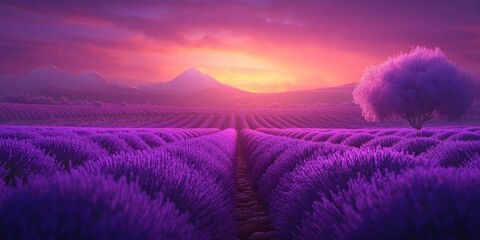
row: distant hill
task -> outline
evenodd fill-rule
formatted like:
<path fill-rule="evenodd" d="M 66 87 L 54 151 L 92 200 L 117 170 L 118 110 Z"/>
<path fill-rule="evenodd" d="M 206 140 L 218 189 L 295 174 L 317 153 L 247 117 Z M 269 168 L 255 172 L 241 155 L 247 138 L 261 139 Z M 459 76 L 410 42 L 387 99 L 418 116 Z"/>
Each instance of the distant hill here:
<path fill-rule="evenodd" d="M 290 105 L 340 104 L 352 101 L 352 92 L 357 84 L 348 84 L 336 87 L 313 89 L 301 91 L 293 91 L 277 93 L 251 93 L 237 89 L 222 83 L 194 68 L 188 69 L 170 81 L 137 88 L 126 86 L 119 86 L 111 83 L 104 79 L 100 74 L 92 72 L 86 72 L 78 74 L 59 69 L 54 66 L 47 66 L 34 69 L 24 76 L 0 76 L 0 95 L 14 95 L 22 93 L 27 93 L 32 96 L 43 96 L 58 99 L 65 97 L 72 101 L 101 101 L 109 103 L 116 103 L 125 102 L 133 104 L 142 104 L 146 103 L 169 106 L 193 106 L 204 107 L 267 106 L 274 105 L 286 107 Z"/>
<path fill-rule="evenodd" d="M 35 68 L 25 75 L 21 76 L 8 75 L 0 76 L 0 85 L 1 83 L 0 93 L 4 94 L 25 93 L 32 92 L 40 90 L 53 88 L 58 89 L 74 90 L 103 89 L 108 89 L 114 85 L 104 79 L 100 74 L 92 72 L 85 72 L 78 74 L 76 74 L 62 70 L 54 66 L 45 66 L 43 67 Z"/>
<path fill-rule="evenodd" d="M 156 83 L 151 85 L 143 86 L 139 87 L 139 89 L 150 91 L 167 91 L 176 93 L 184 95 L 191 94 L 204 91 L 205 90 L 214 89 L 219 90 L 223 92 L 230 93 L 242 93 L 243 91 L 227 85 L 222 83 L 218 81 L 212 77 L 201 72 L 195 68 L 190 68 L 185 71 L 173 79 L 167 82 Z"/>
<path fill-rule="evenodd" d="M 248 106 L 252 104 L 263 105 L 269 105 L 276 102 L 282 106 L 287 106 L 291 104 L 306 104 L 310 105 L 317 104 L 338 104 L 351 103 L 353 100 L 352 94 L 355 87 L 355 84 L 349 84 L 336 87 L 321 88 L 297 91 L 291 91 L 276 93 L 261 93 L 245 95 L 237 97 L 237 102 L 244 106 Z"/>

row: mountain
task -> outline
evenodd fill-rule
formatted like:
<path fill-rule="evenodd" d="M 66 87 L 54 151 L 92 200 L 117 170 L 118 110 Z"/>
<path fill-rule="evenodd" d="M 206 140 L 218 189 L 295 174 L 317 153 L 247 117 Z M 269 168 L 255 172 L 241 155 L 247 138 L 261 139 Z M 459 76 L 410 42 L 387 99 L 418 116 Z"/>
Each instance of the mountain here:
<path fill-rule="evenodd" d="M 164 91 L 173 92 L 184 95 L 190 94 L 203 91 L 209 89 L 216 89 L 228 93 L 243 93 L 243 91 L 230 86 L 224 84 L 218 81 L 212 77 L 203 73 L 198 70 L 194 68 L 190 68 L 185 71 L 173 79 L 167 82 L 158 83 L 146 86 L 138 87 L 141 89 L 148 91 Z"/>
<path fill-rule="evenodd" d="M 27 74 L 20 76 L 0 76 L 0 96 L 15 95 L 21 93 L 27 93 L 31 96 L 43 96 L 55 99 L 65 97 L 72 101 L 100 101 L 108 103 L 119 103 L 124 101 L 130 104 L 140 104 L 149 103 L 154 105 L 175 106 L 215 107 L 254 106 L 269 106 L 274 103 L 284 106 L 291 104 L 305 104 L 312 105 L 320 103 L 331 104 L 340 104 L 352 101 L 352 94 L 355 83 L 335 87 L 277 93 L 249 93 L 224 84 L 194 68 L 190 68 L 170 81 L 137 88 L 126 86 L 119 86 L 106 81 L 100 74 L 92 72 L 85 72 L 77 74 L 59 69 L 54 66 L 47 66 L 34 69 Z M 22 101 L 15 98 L 8 101 Z"/>
<path fill-rule="evenodd" d="M 78 74 L 76 74 L 62 70 L 54 66 L 45 66 L 31 70 L 28 74 L 21 76 L 8 75 L 4 76 L 0 76 L 0 83 L 2 86 L 0 93 L 6 93 L 10 94 L 15 93 L 26 93 L 46 89 L 84 90 L 93 89 L 107 89 L 113 86 L 113 85 L 104 79 L 100 74 L 92 72 L 85 72 Z"/>

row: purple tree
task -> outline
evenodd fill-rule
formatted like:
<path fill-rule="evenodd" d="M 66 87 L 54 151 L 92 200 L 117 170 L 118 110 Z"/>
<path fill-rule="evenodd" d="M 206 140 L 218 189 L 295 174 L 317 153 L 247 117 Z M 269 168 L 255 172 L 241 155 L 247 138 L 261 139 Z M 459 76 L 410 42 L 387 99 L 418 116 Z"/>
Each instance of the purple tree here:
<path fill-rule="evenodd" d="M 448 59 L 440 49 L 429 49 L 422 47 L 416 47 L 410 53 L 398 55 L 379 65 L 367 68 L 359 84 L 353 92 L 354 102 L 362 107 L 362 114 L 367 121 L 379 121 L 402 118 L 408 121 L 413 128 L 421 129 L 425 121 L 435 118 L 445 117 L 451 120 L 458 120 L 471 104 L 471 92 L 469 92 L 470 77 L 459 69 L 455 64 Z"/>

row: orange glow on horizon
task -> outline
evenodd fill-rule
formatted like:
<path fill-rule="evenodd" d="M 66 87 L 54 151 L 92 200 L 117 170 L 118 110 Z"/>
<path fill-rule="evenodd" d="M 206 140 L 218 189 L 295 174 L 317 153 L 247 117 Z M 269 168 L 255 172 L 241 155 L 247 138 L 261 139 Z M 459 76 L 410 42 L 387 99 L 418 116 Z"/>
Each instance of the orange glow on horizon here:
<path fill-rule="evenodd" d="M 351 53 L 344 51 L 329 49 L 324 49 L 312 46 L 283 46 L 276 52 L 263 54 L 250 51 L 223 50 L 206 48 L 182 49 L 166 54 L 157 52 L 148 58 L 154 64 L 158 64 L 159 68 L 154 71 L 154 75 L 159 79 L 154 82 L 171 80 L 189 67 L 195 67 L 225 84 L 244 90 L 252 92 L 277 92 L 336 86 L 358 81 L 365 67 L 379 60 L 368 56 Z M 168 64 L 164 62 L 165 57 L 169 59 Z"/>
<path fill-rule="evenodd" d="M 431 48 L 439 47 L 455 62 L 467 71 L 480 76 L 478 65 L 480 28 L 478 5 L 473 1 L 459 3 L 455 2 L 440 4 L 433 9 L 430 3 L 424 2 L 413 7 L 400 3 L 386 3 L 382 1 L 370 1 L 366 3 L 355 1 L 338 2 L 308 1 L 300 3 L 289 1 L 157 1 L 146 3 L 141 1 L 99 2 L 70 1 L 66 4 L 59 4 L 55 1 L 44 1 L 40 4 L 26 0 L 0 4 L 1 17 L 0 26 L 4 36 L 0 36 L 0 46 L 4 60 L 0 66 L 0 74 L 25 74 L 37 67 L 53 65 L 70 72 L 94 71 L 99 73 L 111 82 L 136 86 L 168 81 L 189 68 L 195 67 L 228 85 L 252 92 L 274 92 L 329 87 L 359 81 L 368 66 L 381 63 L 393 55 L 419 45 Z M 444 16 L 448 10 L 449 17 Z"/>
<path fill-rule="evenodd" d="M 189 66 L 193 66 L 213 77 L 225 84 L 233 86 L 243 90 L 254 92 L 271 92 L 288 90 L 285 85 L 291 84 L 295 81 L 295 77 L 289 68 L 277 62 L 271 61 L 267 59 L 247 53 L 242 53 L 231 51 L 220 51 L 205 49 L 194 49 L 196 50 L 185 51 L 180 54 L 180 58 L 188 63 Z"/>

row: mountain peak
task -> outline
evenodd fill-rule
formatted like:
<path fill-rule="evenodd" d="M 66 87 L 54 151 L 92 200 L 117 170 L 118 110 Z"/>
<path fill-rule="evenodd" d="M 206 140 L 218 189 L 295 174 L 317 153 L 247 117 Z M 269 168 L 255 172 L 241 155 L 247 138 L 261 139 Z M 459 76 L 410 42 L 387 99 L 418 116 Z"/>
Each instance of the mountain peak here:
<path fill-rule="evenodd" d="M 193 67 L 186 70 L 177 76 L 172 80 L 169 82 L 174 83 L 178 83 L 192 85 L 189 87 L 194 87 L 194 86 L 202 88 L 203 87 L 207 88 L 208 87 L 212 87 L 216 86 L 220 83 L 212 77 L 201 72 L 195 68 L 194 69 Z"/>
<path fill-rule="evenodd" d="M 203 73 L 197 69 L 193 67 L 186 70 L 177 76 L 173 79 L 167 82 L 154 84 L 147 88 L 154 90 L 166 90 L 175 92 L 185 94 L 202 91 L 208 89 L 218 89 L 222 90 L 226 92 L 239 92 L 241 91 L 227 85 L 223 84 L 212 77 L 208 75 Z"/>
<path fill-rule="evenodd" d="M 23 93 L 32 92 L 40 90 L 51 89 L 74 90 L 101 89 L 106 89 L 112 85 L 99 74 L 94 72 L 86 72 L 79 74 L 66 71 L 67 70 L 60 69 L 53 65 L 48 65 L 32 69 L 29 73 L 24 75 L 10 76 L 3 81 L 3 86 L 10 86 L 3 88 L 1 92 L 8 92 Z"/>
<path fill-rule="evenodd" d="M 183 72 L 197 72 L 201 73 L 198 69 L 194 67 L 191 67 L 187 69 Z"/>
<path fill-rule="evenodd" d="M 41 77 L 46 77 L 46 78 L 54 76 L 56 77 L 69 78 L 73 76 L 73 73 L 66 72 L 66 71 L 59 68 L 53 65 L 45 65 L 47 66 L 43 66 L 32 69 L 27 75 L 28 76 L 33 76 L 43 78 Z"/>
<path fill-rule="evenodd" d="M 207 76 L 207 75 L 203 73 L 196 68 L 195 67 L 191 67 L 189 68 L 177 76 L 177 78 L 181 76 L 189 76 L 186 78 L 195 78 L 203 76 Z"/>
<path fill-rule="evenodd" d="M 54 72 L 63 71 L 54 65 L 46 65 L 44 66 L 38 67 L 31 70 L 31 72 Z"/>
<path fill-rule="evenodd" d="M 53 65 L 47 65 L 49 66 L 45 66 L 42 68 L 55 70 L 60 70 L 57 66 Z"/>

